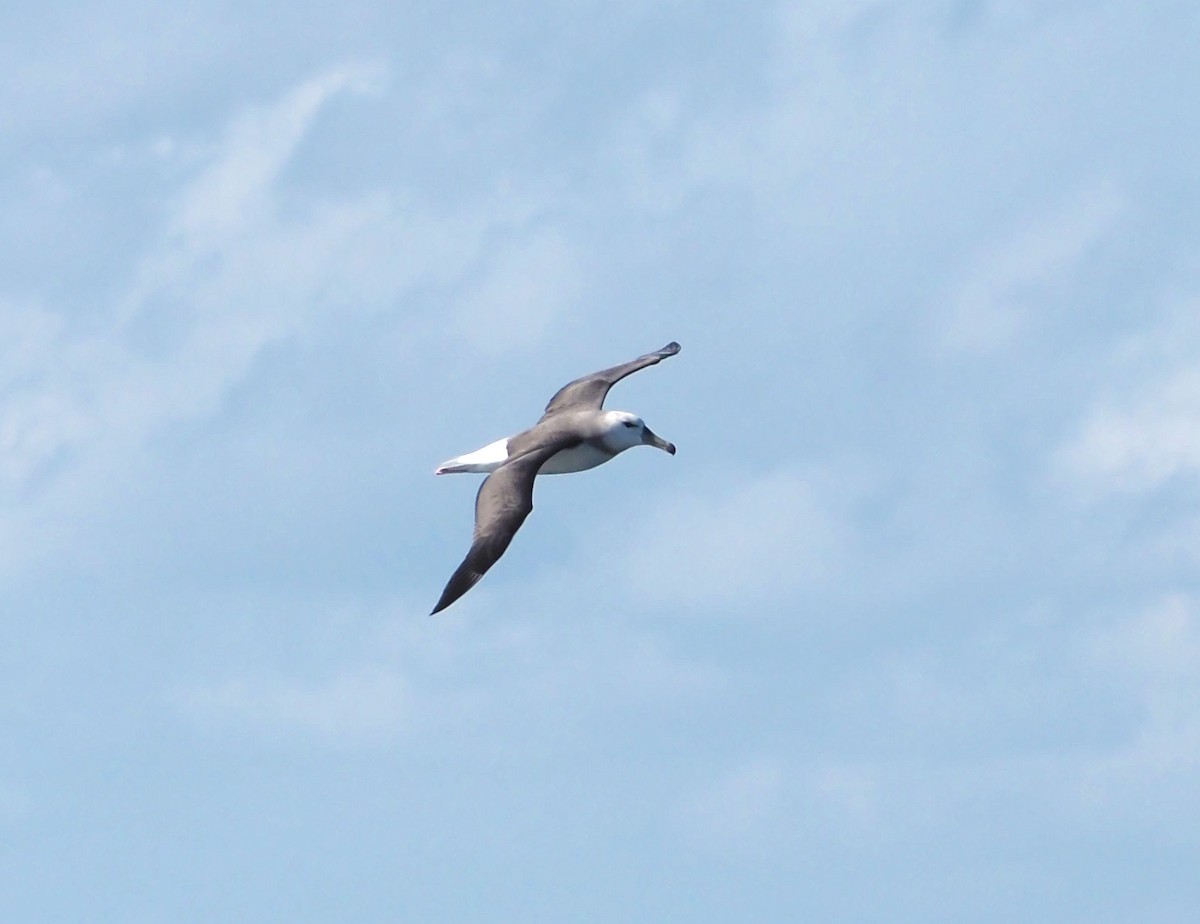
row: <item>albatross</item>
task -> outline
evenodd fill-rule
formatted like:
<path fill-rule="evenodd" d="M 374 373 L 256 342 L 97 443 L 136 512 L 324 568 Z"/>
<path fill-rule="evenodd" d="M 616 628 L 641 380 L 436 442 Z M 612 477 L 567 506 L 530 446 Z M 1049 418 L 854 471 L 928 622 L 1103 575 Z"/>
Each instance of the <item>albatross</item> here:
<path fill-rule="evenodd" d="M 472 543 L 464 560 L 452 574 L 431 615 L 444 610 L 471 589 L 504 553 L 519 528 L 532 510 L 533 483 L 538 474 L 572 473 L 594 468 L 633 446 L 648 445 L 674 455 L 677 447 L 657 435 L 635 413 L 603 409 L 603 404 L 611 387 L 620 380 L 680 352 L 679 343 L 671 342 L 661 349 L 616 366 L 578 378 L 563 386 L 551 399 L 539 421 L 533 427 L 442 463 L 435 471 L 437 475 L 470 472 L 488 473 L 478 492 L 475 505 L 475 522 Z"/>

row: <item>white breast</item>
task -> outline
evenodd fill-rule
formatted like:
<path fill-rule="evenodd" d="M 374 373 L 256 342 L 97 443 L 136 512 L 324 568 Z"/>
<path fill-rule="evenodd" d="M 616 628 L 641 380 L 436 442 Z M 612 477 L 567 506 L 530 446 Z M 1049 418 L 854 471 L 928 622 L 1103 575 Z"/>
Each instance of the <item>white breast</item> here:
<path fill-rule="evenodd" d="M 613 458 L 614 454 L 595 447 L 586 442 L 576 447 L 561 451 L 550 458 L 539 470 L 539 474 L 553 474 L 579 472 L 593 468 Z"/>

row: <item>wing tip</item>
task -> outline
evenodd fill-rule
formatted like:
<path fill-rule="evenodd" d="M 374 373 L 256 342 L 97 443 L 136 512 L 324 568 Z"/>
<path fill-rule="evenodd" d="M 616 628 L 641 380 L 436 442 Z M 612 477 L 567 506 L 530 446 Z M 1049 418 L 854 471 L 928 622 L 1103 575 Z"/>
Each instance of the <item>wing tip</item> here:
<path fill-rule="evenodd" d="M 459 600 L 479 582 L 484 572 L 477 572 L 470 568 L 467 560 L 453 574 L 444 589 L 436 605 L 429 615 L 433 616 L 446 609 Z"/>
<path fill-rule="evenodd" d="M 681 352 L 681 347 L 679 343 L 675 341 L 671 341 L 658 352 L 666 356 L 671 356 Z"/>
<path fill-rule="evenodd" d="M 429 615 L 433 616 L 446 609 L 460 598 L 465 592 L 465 590 L 452 589 L 453 582 L 453 576 L 451 582 L 447 584 L 434 607 Z"/>
<path fill-rule="evenodd" d="M 448 608 L 465 594 L 470 587 L 461 590 L 456 587 L 452 593 L 451 587 L 448 586 L 443 592 L 437 603 L 429 615 L 434 616 Z"/>

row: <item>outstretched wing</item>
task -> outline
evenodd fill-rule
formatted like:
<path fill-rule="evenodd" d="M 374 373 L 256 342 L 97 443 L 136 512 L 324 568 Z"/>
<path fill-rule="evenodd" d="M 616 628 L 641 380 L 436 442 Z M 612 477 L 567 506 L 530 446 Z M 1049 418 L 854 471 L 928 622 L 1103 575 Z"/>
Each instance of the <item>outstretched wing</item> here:
<path fill-rule="evenodd" d="M 564 446 L 556 443 L 536 448 L 511 459 L 492 472 L 483 482 L 477 495 L 475 509 L 475 526 L 472 544 L 466 557 L 452 575 L 431 615 L 445 609 L 471 589 L 506 550 L 515 534 L 533 508 L 532 499 L 534 481 L 540 467 Z"/>
<path fill-rule="evenodd" d="M 659 350 L 639 357 L 629 362 L 582 377 L 569 383 L 559 390 L 549 402 L 545 411 L 546 415 L 568 409 L 600 409 L 610 388 L 618 381 L 631 374 L 676 354 L 681 350 L 679 343 L 671 342 Z"/>

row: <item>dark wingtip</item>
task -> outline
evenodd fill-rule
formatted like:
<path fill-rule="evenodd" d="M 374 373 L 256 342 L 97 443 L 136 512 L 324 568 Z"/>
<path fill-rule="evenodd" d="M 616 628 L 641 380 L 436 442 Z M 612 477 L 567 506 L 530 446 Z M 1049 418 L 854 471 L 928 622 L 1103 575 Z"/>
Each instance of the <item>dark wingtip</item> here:
<path fill-rule="evenodd" d="M 444 610 L 457 600 L 462 593 L 451 595 L 449 585 L 441 595 L 435 606 L 429 615 L 433 616 Z"/>
<path fill-rule="evenodd" d="M 680 343 L 672 341 L 657 352 L 666 356 L 674 355 L 680 352 L 681 348 Z"/>
<path fill-rule="evenodd" d="M 484 572 L 475 572 L 471 564 L 470 555 L 451 576 L 436 605 L 429 615 L 433 616 L 447 608 L 456 602 L 478 583 Z"/>

